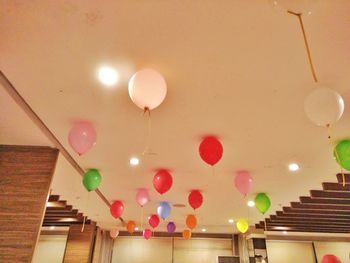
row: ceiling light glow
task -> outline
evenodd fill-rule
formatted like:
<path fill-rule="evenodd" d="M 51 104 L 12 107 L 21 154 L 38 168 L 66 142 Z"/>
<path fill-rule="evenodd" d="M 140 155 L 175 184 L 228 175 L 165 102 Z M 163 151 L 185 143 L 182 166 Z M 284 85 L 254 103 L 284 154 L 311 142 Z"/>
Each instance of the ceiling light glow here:
<path fill-rule="evenodd" d="M 50 226 L 50 230 L 54 230 L 55 228 L 55 226 Z"/>
<path fill-rule="evenodd" d="M 204 232 L 208 231 L 207 230 L 203 228 L 201 231 Z"/>
<path fill-rule="evenodd" d="M 288 165 L 288 168 L 289 170 L 294 172 L 299 170 L 300 168 L 298 164 L 296 163 L 292 163 Z"/>
<path fill-rule="evenodd" d="M 98 78 L 102 84 L 109 87 L 113 86 L 118 82 L 120 78 L 119 74 L 117 70 L 111 67 L 107 66 L 102 66 L 104 67 L 100 67 L 98 71 Z"/>
<path fill-rule="evenodd" d="M 136 226 L 134 230 L 137 231 L 140 229 L 137 227 Z"/>
<path fill-rule="evenodd" d="M 139 165 L 139 159 L 136 157 L 132 157 L 132 159 L 131 157 L 129 161 L 130 165 L 135 166 Z"/>
<path fill-rule="evenodd" d="M 255 206 L 255 202 L 251 200 L 247 202 L 248 207 L 254 207 Z"/>
<path fill-rule="evenodd" d="M 286 235 L 287 233 L 287 231 L 283 231 L 283 234 Z"/>
<path fill-rule="evenodd" d="M 233 219 L 229 219 L 228 221 L 231 225 L 232 223 L 233 225 L 234 221 Z"/>

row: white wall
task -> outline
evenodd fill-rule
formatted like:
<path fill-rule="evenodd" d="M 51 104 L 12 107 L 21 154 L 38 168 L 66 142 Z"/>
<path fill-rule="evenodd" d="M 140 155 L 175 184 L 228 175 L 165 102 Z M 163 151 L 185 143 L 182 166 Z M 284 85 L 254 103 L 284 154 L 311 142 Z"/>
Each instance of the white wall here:
<path fill-rule="evenodd" d="M 32 262 L 33 263 L 62 263 L 63 258 L 66 244 L 67 236 L 68 235 L 40 235 L 39 240 L 35 250 L 34 255 Z"/>
<path fill-rule="evenodd" d="M 323 256 L 327 254 L 332 254 L 337 256 L 343 263 L 347 263 L 350 262 L 350 242 L 314 242 L 315 247 L 318 260 L 320 262 Z"/>
<path fill-rule="evenodd" d="M 172 263 L 172 255 L 174 258 L 174 263 L 217 263 L 217 256 L 232 256 L 232 241 L 228 239 L 227 240 L 215 239 L 192 239 L 187 241 L 180 238 L 174 238 L 174 253 L 172 254 L 172 238 L 152 238 L 148 241 L 140 237 L 118 237 L 114 242 L 112 262 L 115 263 Z"/>
<path fill-rule="evenodd" d="M 269 263 L 315 263 L 313 251 L 312 244 L 311 242 L 306 242 L 284 241 L 276 241 L 266 240 L 268 259 Z"/>

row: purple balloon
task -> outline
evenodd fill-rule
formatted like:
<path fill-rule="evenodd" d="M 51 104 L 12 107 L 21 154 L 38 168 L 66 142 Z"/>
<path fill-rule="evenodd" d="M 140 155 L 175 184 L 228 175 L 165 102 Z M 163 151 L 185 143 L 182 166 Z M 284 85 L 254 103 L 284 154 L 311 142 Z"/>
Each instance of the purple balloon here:
<path fill-rule="evenodd" d="M 170 233 L 174 233 L 176 229 L 176 226 L 174 222 L 169 222 L 167 225 L 167 232 Z"/>

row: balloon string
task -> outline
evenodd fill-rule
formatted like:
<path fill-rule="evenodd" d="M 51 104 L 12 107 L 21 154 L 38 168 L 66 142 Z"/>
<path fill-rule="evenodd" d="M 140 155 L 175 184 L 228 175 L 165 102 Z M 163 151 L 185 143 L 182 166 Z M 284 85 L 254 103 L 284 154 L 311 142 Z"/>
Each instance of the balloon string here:
<path fill-rule="evenodd" d="M 335 155 L 337 163 L 338 163 L 341 170 L 342 180 L 342 186 L 345 187 L 346 182 L 345 178 L 345 174 L 343 169 L 340 164 L 340 159 L 338 153 L 338 151 L 336 149 L 336 145 L 333 140 L 332 133 L 332 131 L 330 125 L 327 125 L 327 131 L 329 142 Z"/>
<path fill-rule="evenodd" d="M 318 80 L 316 74 L 315 68 L 314 67 L 313 62 L 309 45 L 307 38 L 305 29 L 302 18 L 302 14 L 301 13 L 297 13 L 290 11 L 286 11 L 290 14 L 297 16 L 299 21 L 300 25 L 303 35 L 304 42 L 306 50 L 308 57 L 308 59 L 310 67 L 313 77 L 314 80 L 317 84 Z"/>
<path fill-rule="evenodd" d="M 85 224 L 86 220 L 86 216 L 84 216 L 83 219 L 83 224 L 81 230 L 81 232 L 84 232 Z"/>
<path fill-rule="evenodd" d="M 87 195 L 85 207 L 86 209 L 86 215 L 84 216 L 83 217 L 83 224 L 81 230 L 81 232 L 83 232 L 85 227 L 86 217 L 87 219 L 87 214 L 89 213 L 89 191 L 87 191 Z"/>
<path fill-rule="evenodd" d="M 144 213 L 143 209 L 143 205 L 141 208 L 141 230 L 143 230 L 143 211 Z"/>
<path fill-rule="evenodd" d="M 147 134 L 147 143 L 145 148 L 142 154 L 142 155 L 151 154 L 152 154 L 151 151 L 150 146 L 151 148 L 151 132 L 152 128 L 151 121 L 151 113 L 149 109 L 149 108 L 146 107 L 144 110 L 144 114 L 148 113 L 147 114 L 148 129 Z"/>

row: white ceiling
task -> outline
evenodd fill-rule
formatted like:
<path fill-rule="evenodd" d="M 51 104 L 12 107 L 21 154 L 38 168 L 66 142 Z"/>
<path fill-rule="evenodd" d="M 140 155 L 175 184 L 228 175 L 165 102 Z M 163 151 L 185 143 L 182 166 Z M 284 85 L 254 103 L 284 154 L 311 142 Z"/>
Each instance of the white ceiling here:
<path fill-rule="evenodd" d="M 134 0 L 26 1 L 0 0 L 0 67 L 38 114 L 84 168 L 94 167 L 100 169 L 103 176 L 101 190 L 109 200 L 120 199 L 125 202 L 124 218 L 140 221 L 141 212 L 135 201 L 136 188 L 144 187 L 150 188 L 152 202 L 145 207 L 144 215 L 155 212 L 158 203 L 163 200 L 186 204 L 189 189 L 200 188 L 205 196 L 204 205 L 197 212 L 200 228 L 207 228 L 209 232 L 229 232 L 234 230 L 226 221 L 230 218 L 248 217 L 253 224 L 262 218 L 253 208 L 249 213 L 245 201 L 235 189 L 233 183 L 234 172 L 239 169 L 250 169 L 255 180 L 254 193 L 262 191 L 270 195 L 272 202 L 270 213 L 308 193 L 310 189 L 319 189 L 323 181 L 334 181 L 339 168 L 334 162 L 325 131 L 310 123 L 303 112 L 303 102 L 313 85 L 298 21 L 295 17 L 274 11 L 266 0 L 190 0 L 174 1 L 156 0 L 142 1 Z M 313 13 L 304 19 L 318 76 L 322 83 L 339 91 L 347 104 L 350 100 L 350 0 L 320 0 Z M 168 85 L 167 98 L 161 106 L 152 112 L 152 148 L 157 156 L 141 156 L 146 140 L 147 124 L 140 111 L 128 98 L 127 81 L 133 72 L 144 67 L 152 67 L 163 73 Z M 88 195 L 82 187 L 79 175 L 60 157 L 53 184 L 53 191 L 107 228 L 119 223 L 110 216 L 107 208 L 94 193 Z M 50 145 L 48 141 L 4 91 L 0 88 L 0 143 Z M 68 146 L 67 135 L 73 121 L 87 118 L 95 124 L 98 135 L 97 145 L 86 155 L 79 157 Z M 201 161 L 198 152 L 200 137 L 206 133 L 217 134 L 224 145 L 224 155 L 213 176 L 211 168 Z M 96 69 L 103 64 L 115 65 L 122 73 L 122 82 L 114 89 L 107 90 L 96 80 Z M 153 170 L 162 167 L 171 169 L 175 183 L 168 194 L 161 196 L 152 189 Z M 345 115 L 333 130 L 336 139 L 349 136 L 350 112 L 346 105 Z M 191 208 L 174 208 L 171 218 L 182 229 L 186 217 Z M 301 171 L 295 174 L 289 172 L 286 166 L 291 160 L 301 164 Z M 141 166 L 134 168 L 129 166 L 128 158 L 135 155 L 141 157 Z"/>

